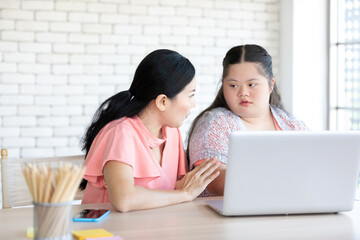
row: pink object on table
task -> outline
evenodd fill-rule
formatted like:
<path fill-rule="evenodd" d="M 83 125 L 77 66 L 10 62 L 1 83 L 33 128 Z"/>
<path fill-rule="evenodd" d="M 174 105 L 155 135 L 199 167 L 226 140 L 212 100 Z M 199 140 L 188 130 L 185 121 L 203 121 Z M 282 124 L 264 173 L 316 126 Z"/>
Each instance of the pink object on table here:
<path fill-rule="evenodd" d="M 108 237 L 94 238 L 87 238 L 84 240 L 124 240 L 124 239 L 118 236 L 114 236 L 112 237 Z"/>

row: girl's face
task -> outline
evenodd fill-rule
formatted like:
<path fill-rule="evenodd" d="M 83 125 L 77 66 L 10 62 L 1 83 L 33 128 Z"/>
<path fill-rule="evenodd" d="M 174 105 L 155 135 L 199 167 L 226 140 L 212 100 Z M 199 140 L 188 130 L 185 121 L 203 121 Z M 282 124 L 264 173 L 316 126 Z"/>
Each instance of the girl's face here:
<path fill-rule="evenodd" d="M 195 77 L 181 92 L 172 99 L 169 102 L 169 106 L 167 106 L 166 115 L 167 120 L 165 124 L 166 125 L 170 127 L 175 127 L 177 128 L 181 126 L 190 113 L 190 111 L 194 106 L 195 108 L 195 100 L 196 82 Z"/>
<path fill-rule="evenodd" d="M 247 62 L 230 65 L 228 75 L 223 80 L 223 89 L 226 102 L 232 112 L 233 112 L 242 118 L 254 118 L 265 115 L 269 110 L 269 100 L 275 80 L 272 78 L 270 86 L 266 77 L 259 73 L 255 63 Z"/>

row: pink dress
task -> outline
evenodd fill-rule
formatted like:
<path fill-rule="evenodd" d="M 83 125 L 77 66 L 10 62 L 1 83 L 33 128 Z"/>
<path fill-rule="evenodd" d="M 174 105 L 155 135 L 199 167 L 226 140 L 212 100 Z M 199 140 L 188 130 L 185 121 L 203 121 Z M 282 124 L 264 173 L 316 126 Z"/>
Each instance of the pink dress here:
<path fill-rule="evenodd" d="M 92 144 L 84 164 L 87 167 L 84 179 L 89 180 L 83 196 L 82 203 L 93 203 L 110 202 L 107 187 L 104 179 L 103 170 L 106 163 L 112 160 L 121 162 L 130 166 L 133 170 L 135 185 L 143 186 L 150 189 L 173 190 L 178 177 L 185 175 L 187 168 L 183 145 L 179 129 L 165 126 L 162 129 L 163 138 L 159 139 L 153 136 L 143 124 L 139 117 L 137 116 L 130 118 L 127 117 L 112 121 L 103 128 L 97 135 Z M 157 162 L 152 153 L 151 149 L 157 147 L 163 143 L 165 144 L 163 150 L 162 161 L 161 165 Z"/>

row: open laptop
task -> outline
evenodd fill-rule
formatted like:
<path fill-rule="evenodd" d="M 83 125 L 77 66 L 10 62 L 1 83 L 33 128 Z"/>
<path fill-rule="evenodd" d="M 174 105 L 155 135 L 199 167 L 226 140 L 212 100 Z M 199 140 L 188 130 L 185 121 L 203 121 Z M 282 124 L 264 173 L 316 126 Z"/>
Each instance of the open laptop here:
<path fill-rule="evenodd" d="M 276 131 L 260 132 L 234 132 L 230 135 L 228 159 L 223 200 L 211 200 L 206 203 L 224 216 L 257 215 L 298 214 L 313 213 L 336 213 L 342 211 L 350 211 L 353 206 L 360 165 L 360 132 L 312 132 Z"/>

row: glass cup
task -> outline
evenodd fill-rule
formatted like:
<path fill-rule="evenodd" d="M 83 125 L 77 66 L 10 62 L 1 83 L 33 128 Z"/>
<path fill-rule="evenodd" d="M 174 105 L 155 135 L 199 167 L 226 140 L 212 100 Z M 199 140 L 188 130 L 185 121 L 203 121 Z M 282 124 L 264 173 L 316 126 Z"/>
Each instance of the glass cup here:
<path fill-rule="evenodd" d="M 34 202 L 34 228 L 35 240 L 72 240 L 71 228 L 72 220 L 72 201 L 68 202 L 54 203 L 42 203 Z"/>

